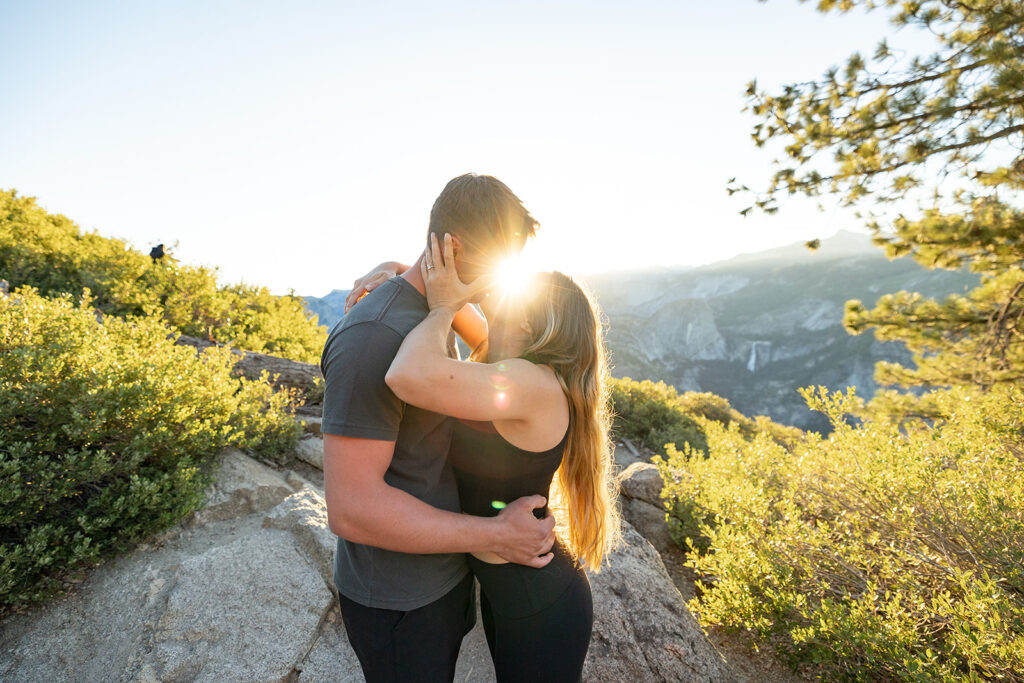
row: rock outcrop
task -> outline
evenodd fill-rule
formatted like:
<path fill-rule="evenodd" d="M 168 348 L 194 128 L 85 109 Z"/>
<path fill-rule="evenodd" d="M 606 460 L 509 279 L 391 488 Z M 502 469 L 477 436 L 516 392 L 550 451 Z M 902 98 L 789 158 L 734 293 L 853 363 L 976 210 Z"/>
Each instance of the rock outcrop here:
<path fill-rule="evenodd" d="M 233 369 L 234 374 L 256 380 L 265 370 L 272 379 L 276 387 L 295 388 L 306 394 L 315 393 L 317 383 L 322 380 L 322 373 L 317 365 L 272 355 L 232 348 L 232 354 L 238 357 Z M 180 334 L 175 341 L 177 345 L 194 347 L 198 351 L 217 344 L 211 341 Z"/>
<path fill-rule="evenodd" d="M 228 680 L 359 681 L 363 678 L 342 626 L 332 579 L 335 537 L 328 527 L 322 488 L 297 472 L 274 470 L 237 451 L 226 451 L 214 485 L 208 490 L 205 507 L 165 534 L 95 568 L 69 593 L 26 613 L 13 614 L 0 627 L 0 681 L 223 681 Z M 601 572 L 591 576 L 595 608 L 595 627 L 584 678 L 595 681 L 716 681 L 729 679 L 722 660 L 687 609 L 654 548 L 626 522 L 621 545 Z M 460 681 L 493 681 L 493 671 L 480 624 L 464 641 L 456 679 Z"/>
<path fill-rule="evenodd" d="M 620 503 L 622 515 L 659 553 L 664 553 L 673 543 L 666 524 L 665 509 L 660 496 L 664 483 L 656 467 L 649 462 L 637 462 L 630 465 L 619 475 L 620 487 Z"/>
<path fill-rule="evenodd" d="M 623 547 L 611 555 L 601 573 L 591 576 L 595 613 L 594 630 L 584 671 L 584 679 L 590 681 L 671 681 L 704 682 L 729 680 L 723 660 L 705 636 L 696 620 L 688 610 L 655 549 L 625 521 L 623 527 Z"/>

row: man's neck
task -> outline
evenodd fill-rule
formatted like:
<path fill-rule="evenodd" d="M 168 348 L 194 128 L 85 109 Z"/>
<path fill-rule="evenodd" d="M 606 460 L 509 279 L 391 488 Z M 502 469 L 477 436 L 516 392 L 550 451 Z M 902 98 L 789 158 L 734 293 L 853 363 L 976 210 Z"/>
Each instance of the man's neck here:
<path fill-rule="evenodd" d="M 425 282 L 422 277 L 421 268 L 422 254 L 410 267 L 407 271 L 400 276 L 410 284 L 422 295 L 426 296 Z"/>

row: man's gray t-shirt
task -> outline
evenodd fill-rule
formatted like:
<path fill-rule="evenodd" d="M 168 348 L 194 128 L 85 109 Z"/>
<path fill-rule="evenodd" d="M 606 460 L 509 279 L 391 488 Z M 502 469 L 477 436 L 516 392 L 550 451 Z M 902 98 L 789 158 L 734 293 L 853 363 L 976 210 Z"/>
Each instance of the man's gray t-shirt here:
<path fill-rule="evenodd" d="M 460 510 L 456 482 L 446 459 L 451 439 L 451 421 L 442 415 L 404 404 L 383 381 L 403 339 L 429 312 L 425 297 L 403 278 L 397 276 L 370 292 L 331 329 L 322 354 L 320 367 L 326 380 L 322 428 L 325 434 L 396 442 L 392 461 L 385 475 L 386 483 L 404 491 L 434 507 L 455 512 Z M 349 542 L 339 537 L 336 545 L 334 580 L 338 591 L 355 602 L 371 607 L 408 611 L 439 599 L 465 577 L 469 570 L 464 554 L 407 554 Z"/>

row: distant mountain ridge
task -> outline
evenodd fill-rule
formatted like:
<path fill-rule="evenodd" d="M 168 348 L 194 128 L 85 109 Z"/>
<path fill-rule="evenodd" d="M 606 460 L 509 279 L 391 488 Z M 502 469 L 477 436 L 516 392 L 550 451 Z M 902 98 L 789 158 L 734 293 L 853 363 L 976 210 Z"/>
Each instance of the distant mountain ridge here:
<path fill-rule="evenodd" d="M 870 332 L 853 337 L 841 326 L 846 300 L 859 299 L 872 306 L 881 295 L 907 289 L 938 297 L 963 292 L 977 284 L 979 277 L 971 273 L 926 270 L 910 259 L 888 260 L 866 235 L 841 230 L 813 251 L 800 243 L 738 257 L 700 267 L 653 273 L 607 274 L 587 278 L 609 321 L 608 340 L 616 376 L 666 381 L 681 391 L 709 391 L 725 397 L 745 415 L 764 414 L 779 422 L 827 433 L 829 426 L 824 417 L 808 410 L 796 390 L 802 386 L 823 385 L 835 390 L 854 385 L 862 397 L 871 397 L 878 387 L 873 378 L 874 364 L 880 360 L 910 363 L 910 354 L 901 343 L 879 343 Z"/>
<path fill-rule="evenodd" d="M 859 299 L 869 306 L 884 294 L 906 289 L 940 297 L 974 287 L 979 277 L 970 273 L 926 270 L 910 259 L 888 260 L 866 235 L 841 230 L 811 252 L 803 242 L 737 257 L 700 267 L 609 273 L 584 277 L 599 301 L 609 323 L 607 338 L 615 376 L 666 381 L 681 391 L 709 391 L 725 397 L 745 415 L 764 414 L 779 422 L 825 432 L 829 429 L 826 419 L 808 410 L 796 390 L 806 385 L 824 385 L 834 390 L 856 385 L 860 396 L 869 397 L 877 390 L 872 371 L 878 359 L 908 363 L 911 356 L 901 344 L 877 342 L 871 333 L 850 336 L 841 325 L 846 300 Z M 323 298 L 306 297 L 310 310 L 320 315 L 321 324 L 332 325 L 340 318 L 347 290 L 335 290 Z"/>
<path fill-rule="evenodd" d="M 325 325 L 330 329 L 343 316 L 345 299 L 350 290 L 335 289 L 323 297 L 314 297 L 308 296 L 304 297 L 307 307 L 311 313 L 317 314 L 319 325 Z"/>

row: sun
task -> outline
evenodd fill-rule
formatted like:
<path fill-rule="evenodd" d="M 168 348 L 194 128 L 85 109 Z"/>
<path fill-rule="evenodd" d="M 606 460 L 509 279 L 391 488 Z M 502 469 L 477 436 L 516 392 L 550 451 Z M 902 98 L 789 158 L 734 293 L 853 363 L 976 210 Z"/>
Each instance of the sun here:
<path fill-rule="evenodd" d="M 531 273 L 522 258 L 518 256 L 510 256 L 502 261 L 495 270 L 496 283 L 501 292 L 506 295 L 516 295 L 521 293 L 529 286 Z"/>

